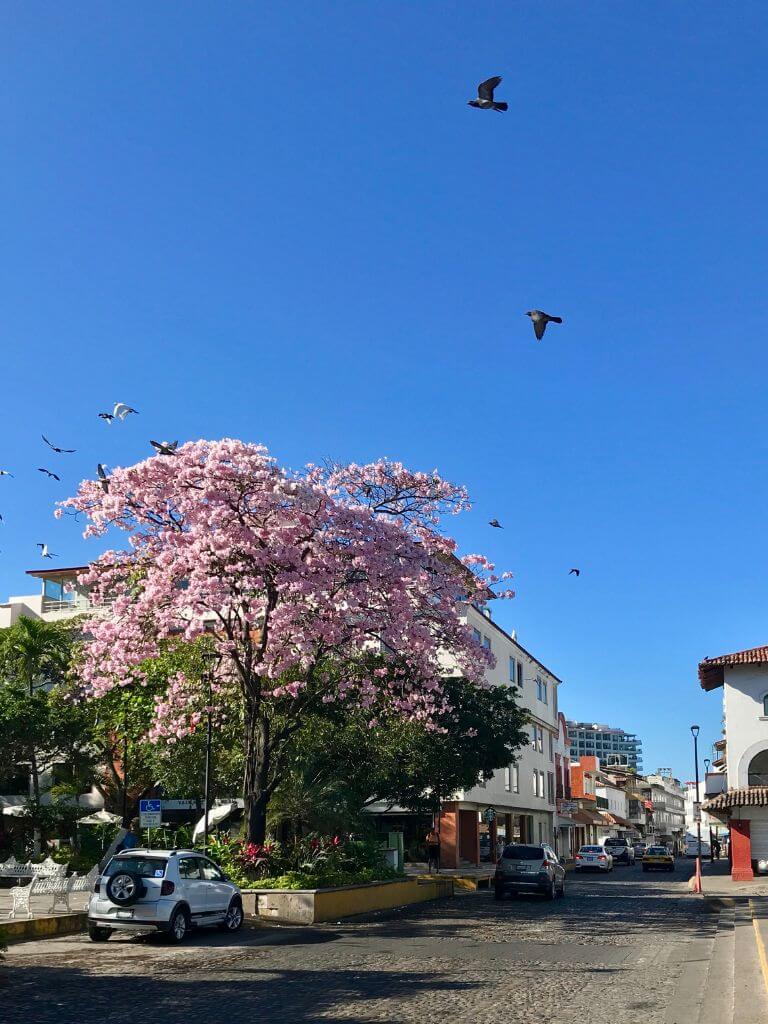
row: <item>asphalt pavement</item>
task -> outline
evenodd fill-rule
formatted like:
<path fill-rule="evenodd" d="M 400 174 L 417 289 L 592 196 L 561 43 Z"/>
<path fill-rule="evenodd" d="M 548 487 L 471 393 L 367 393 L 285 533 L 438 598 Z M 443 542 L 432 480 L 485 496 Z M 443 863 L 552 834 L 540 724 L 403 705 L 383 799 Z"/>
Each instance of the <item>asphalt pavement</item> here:
<path fill-rule="evenodd" d="M 566 897 L 552 902 L 531 895 L 495 902 L 492 893 L 480 892 L 363 919 L 307 928 L 247 927 L 234 937 L 209 930 L 194 933 L 182 947 L 169 946 L 161 936 L 113 936 L 107 944 L 93 944 L 83 935 L 20 944 L 10 947 L 0 986 L 0 1018 L 4 1024 L 79 1024 L 84 1020 L 110 1024 L 147 1019 L 165 1024 L 187 1024 L 193 1018 L 237 1024 L 279 1019 L 288 1023 L 339 1022 L 406 1024 L 440 1019 L 487 1024 L 524 1024 L 549 1020 L 641 1020 L 646 1024 L 697 1024 L 714 951 L 721 948 L 720 976 L 730 949 L 717 907 L 687 892 L 691 863 L 682 860 L 673 874 L 641 873 L 640 866 L 616 868 L 611 875 L 568 875 Z"/>

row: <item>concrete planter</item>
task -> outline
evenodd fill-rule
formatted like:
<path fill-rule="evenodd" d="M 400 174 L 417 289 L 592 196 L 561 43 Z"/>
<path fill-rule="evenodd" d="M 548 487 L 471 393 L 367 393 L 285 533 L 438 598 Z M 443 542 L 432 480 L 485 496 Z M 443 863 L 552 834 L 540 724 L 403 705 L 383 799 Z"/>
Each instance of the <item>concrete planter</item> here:
<path fill-rule="evenodd" d="M 380 882 L 329 889 L 299 890 L 254 889 L 243 891 L 243 902 L 246 916 L 281 923 L 306 925 L 344 918 L 380 910 L 390 909 L 453 895 L 453 880 L 449 878 L 437 878 L 433 880 L 408 879 Z"/>

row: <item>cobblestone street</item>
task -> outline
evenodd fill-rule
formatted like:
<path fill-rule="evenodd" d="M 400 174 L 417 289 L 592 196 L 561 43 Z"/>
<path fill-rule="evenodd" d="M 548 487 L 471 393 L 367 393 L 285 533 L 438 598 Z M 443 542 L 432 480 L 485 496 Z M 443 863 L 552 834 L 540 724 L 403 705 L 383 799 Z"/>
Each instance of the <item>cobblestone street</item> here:
<path fill-rule="evenodd" d="M 714 940 L 719 915 L 706 903 L 688 895 L 685 883 L 691 866 L 683 862 L 673 876 L 642 874 L 639 867 L 618 869 L 610 876 L 569 877 L 567 898 L 550 903 L 531 896 L 497 903 L 491 894 L 483 892 L 362 921 L 300 929 L 246 928 L 234 940 L 215 931 L 199 931 L 183 947 L 169 947 L 160 936 L 117 938 L 98 946 L 79 936 L 22 944 L 10 949 L 0 1001 L 4 1021 L 32 1024 L 71 1024 L 85 1020 L 120 1024 L 130 1017 L 178 1024 L 196 1017 L 233 1023 L 278 1018 L 288 1021 L 412 1022 L 451 1016 L 453 1020 L 516 1023 L 545 1019 L 588 1020 L 599 1006 L 601 1020 L 631 1016 L 650 1024 L 664 1022 L 687 962 L 702 962 Z"/>

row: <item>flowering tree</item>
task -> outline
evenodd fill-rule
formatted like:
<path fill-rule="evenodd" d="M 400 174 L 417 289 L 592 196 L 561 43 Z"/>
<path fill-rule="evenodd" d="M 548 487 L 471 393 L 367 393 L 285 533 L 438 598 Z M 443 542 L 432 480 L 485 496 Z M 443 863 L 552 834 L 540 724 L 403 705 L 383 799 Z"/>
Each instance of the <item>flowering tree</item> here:
<path fill-rule="evenodd" d="M 289 741 L 307 709 L 342 701 L 363 709 L 381 708 L 430 727 L 448 705 L 441 682 L 447 653 L 466 679 L 479 686 L 490 658 L 458 616 L 457 601 L 485 602 L 498 578 L 483 556 L 454 557 L 455 543 L 437 532 L 441 516 L 468 508 L 466 492 L 433 474 L 416 473 L 388 460 L 362 466 L 310 466 L 298 474 L 280 467 L 262 446 L 226 440 L 187 443 L 172 456 L 156 456 L 113 473 L 107 483 L 83 481 L 76 496 L 62 504 L 88 516 L 87 536 L 101 535 L 114 526 L 129 533 L 128 549 L 105 551 L 80 578 L 96 602 L 112 603 L 112 615 L 92 618 L 84 648 L 80 678 L 91 697 L 121 686 L 140 686 L 146 680 L 146 665 L 168 637 L 191 640 L 209 631 L 220 660 L 212 684 L 179 672 L 156 703 L 155 735 L 181 738 L 197 728 L 209 702 L 242 720 L 245 758 L 243 790 L 249 840 L 264 842 L 267 804 Z"/>

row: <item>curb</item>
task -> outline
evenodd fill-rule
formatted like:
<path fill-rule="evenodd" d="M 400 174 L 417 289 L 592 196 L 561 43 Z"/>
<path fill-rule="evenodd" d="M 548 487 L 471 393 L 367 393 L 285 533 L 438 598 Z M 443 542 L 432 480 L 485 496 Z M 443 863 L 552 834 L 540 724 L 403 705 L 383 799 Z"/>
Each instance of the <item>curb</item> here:
<path fill-rule="evenodd" d="M 8 943 L 53 938 L 61 935 L 77 933 L 84 931 L 87 925 L 87 912 L 78 912 L 70 914 L 61 914 L 24 920 L 3 920 L 0 924 L 3 936 Z"/>
<path fill-rule="evenodd" d="M 749 903 L 758 955 L 766 992 L 768 995 L 768 951 L 767 947 L 768 931 L 768 911 L 764 908 L 758 909 L 755 904 L 755 900 L 751 899 Z"/>

